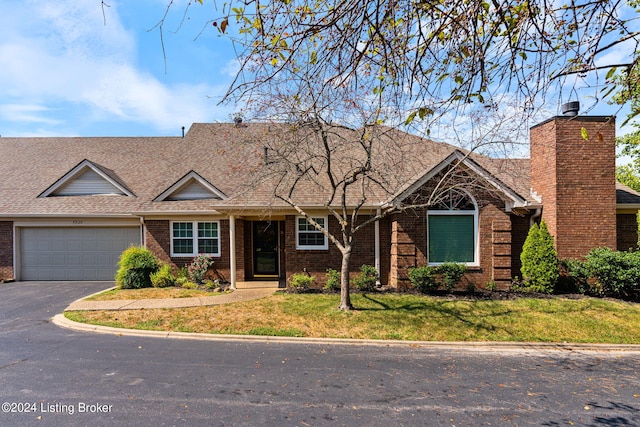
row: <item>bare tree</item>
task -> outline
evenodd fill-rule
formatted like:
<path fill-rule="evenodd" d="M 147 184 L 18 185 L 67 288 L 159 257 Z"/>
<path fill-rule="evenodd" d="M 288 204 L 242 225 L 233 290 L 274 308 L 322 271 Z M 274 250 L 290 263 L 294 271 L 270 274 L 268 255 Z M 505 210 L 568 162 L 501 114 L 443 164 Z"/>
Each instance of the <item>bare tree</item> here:
<path fill-rule="evenodd" d="M 567 96 L 580 87 L 586 87 L 595 101 L 617 97 L 616 101 L 630 101 L 626 95 L 638 92 L 637 70 L 640 47 L 640 3 L 636 0 L 583 0 L 560 2 L 548 0 L 494 0 L 409 1 L 405 0 L 297 0 L 275 1 L 249 0 L 216 3 L 199 0 L 205 7 L 208 3 L 216 6 L 209 22 L 235 43 L 241 68 L 226 97 L 244 100 L 251 97 L 256 88 L 269 82 L 276 76 L 296 80 L 296 69 L 311 66 L 324 79 L 317 82 L 316 91 L 331 85 L 368 86 L 373 95 L 385 91 L 409 95 L 412 118 L 455 109 L 470 103 L 492 107 L 502 102 L 505 93 L 517 100 L 523 111 L 541 105 L 550 88 L 559 89 Z M 633 107 L 632 115 L 640 111 Z"/>
<path fill-rule="evenodd" d="M 264 86 L 262 96 L 256 96 L 244 114 L 255 121 L 273 123 L 270 131 L 261 133 L 252 132 L 246 140 L 248 144 L 260 144 L 264 149 L 263 165 L 251 168 L 252 179 L 247 184 L 246 200 L 255 200 L 254 194 L 271 193 L 273 203 L 291 207 L 341 252 L 341 298 L 339 309 L 351 310 L 349 278 L 351 256 L 363 229 L 389 215 L 436 206 L 458 188 L 489 192 L 496 189 L 463 166 L 464 160 L 487 141 L 480 138 L 468 141 L 470 145 L 467 150 L 458 150 L 456 159 L 429 182 L 430 186 L 413 191 L 411 185 L 455 151 L 455 147 L 429 140 L 398 130 L 406 116 L 392 100 L 368 95 L 366 89 L 351 92 L 343 87 L 330 86 L 324 91 L 314 92 L 312 78 L 298 80 L 307 90 L 275 84 Z M 338 233 L 313 218 L 321 208 L 340 225 Z"/>

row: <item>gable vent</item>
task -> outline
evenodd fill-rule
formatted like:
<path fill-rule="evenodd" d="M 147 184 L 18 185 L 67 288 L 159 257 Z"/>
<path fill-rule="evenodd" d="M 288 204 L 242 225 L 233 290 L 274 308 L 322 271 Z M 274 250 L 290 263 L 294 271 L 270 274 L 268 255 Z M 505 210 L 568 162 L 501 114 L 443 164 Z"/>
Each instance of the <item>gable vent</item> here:
<path fill-rule="evenodd" d="M 92 169 L 86 168 L 85 170 L 64 186 L 53 192 L 53 196 L 70 196 L 93 195 L 107 195 L 111 194 L 116 195 L 125 195 L 125 193 L 109 182 Z"/>
<path fill-rule="evenodd" d="M 186 200 L 213 199 L 220 199 L 220 197 L 215 194 L 195 179 L 192 180 L 168 196 L 165 200 L 169 201 Z"/>
<path fill-rule="evenodd" d="M 83 160 L 55 183 L 42 193 L 39 197 L 68 196 L 111 195 L 115 195 L 134 196 L 134 194 L 123 185 L 112 171 L 103 168 L 87 160 Z"/>
<path fill-rule="evenodd" d="M 172 185 L 161 194 L 154 199 L 154 201 L 169 201 L 190 200 L 213 199 L 225 199 L 226 195 L 206 180 L 196 172 L 192 170 Z"/>

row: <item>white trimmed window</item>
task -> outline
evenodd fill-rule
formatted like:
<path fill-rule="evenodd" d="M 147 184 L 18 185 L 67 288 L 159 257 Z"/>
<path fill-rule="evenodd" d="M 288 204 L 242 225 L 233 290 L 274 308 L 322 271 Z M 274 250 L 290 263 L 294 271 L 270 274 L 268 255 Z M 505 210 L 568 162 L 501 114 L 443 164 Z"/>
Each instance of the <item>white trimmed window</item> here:
<path fill-rule="evenodd" d="M 315 228 L 306 218 L 300 216 L 296 218 L 296 249 L 301 250 L 328 250 L 328 241 L 326 236 L 320 231 Z M 328 222 L 328 217 L 324 216 L 325 217 L 311 217 L 313 221 L 320 225 L 324 229 L 326 229 Z"/>
<path fill-rule="evenodd" d="M 218 221 L 212 222 L 171 222 L 171 256 L 178 257 L 182 256 L 187 257 L 195 256 L 199 254 L 205 254 L 213 256 L 220 256 L 220 240 L 219 236 L 220 226 Z"/>
<path fill-rule="evenodd" d="M 463 190 L 449 190 L 435 206 L 429 208 L 427 215 L 428 249 L 428 259 L 429 265 L 437 265 L 446 262 L 462 263 L 471 266 L 479 264 L 478 247 L 478 209 L 475 200 Z"/>

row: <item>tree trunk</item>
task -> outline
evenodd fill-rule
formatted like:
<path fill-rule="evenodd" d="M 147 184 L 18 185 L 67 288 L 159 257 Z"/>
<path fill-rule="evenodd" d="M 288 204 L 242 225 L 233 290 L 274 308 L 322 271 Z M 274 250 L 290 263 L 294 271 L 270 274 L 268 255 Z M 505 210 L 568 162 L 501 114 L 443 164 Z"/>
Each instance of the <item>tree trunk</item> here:
<path fill-rule="evenodd" d="M 341 310 L 347 311 L 353 309 L 350 299 L 349 278 L 349 267 L 351 252 L 351 248 L 346 248 L 346 250 L 342 252 L 341 279 L 341 297 L 340 304 L 338 308 Z"/>

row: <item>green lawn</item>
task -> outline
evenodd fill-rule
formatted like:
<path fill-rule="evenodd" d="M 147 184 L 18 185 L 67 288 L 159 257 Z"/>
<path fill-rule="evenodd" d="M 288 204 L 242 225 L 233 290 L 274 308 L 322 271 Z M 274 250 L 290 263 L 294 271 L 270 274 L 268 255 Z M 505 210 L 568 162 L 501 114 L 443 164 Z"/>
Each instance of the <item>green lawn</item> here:
<path fill-rule="evenodd" d="M 170 331 L 200 332 L 216 334 L 237 334 L 339 338 L 444 341 L 572 342 L 581 343 L 640 343 L 640 304 L 590 298 L 573 299 L 555 298 L 520 298 L 512 300 L 460 300 L 410 294 L 352 294 L 352 302 L 357 309 L 350 312 L 337 311 L 340 296 L 320 294 L 283 294 L 279 293 L 265 299 L 225 305 L 179 309 L 130 310 L 123 311 L 71 312 L 64 313 L 69 319 L 81 322 L 127 328 Z"/>

